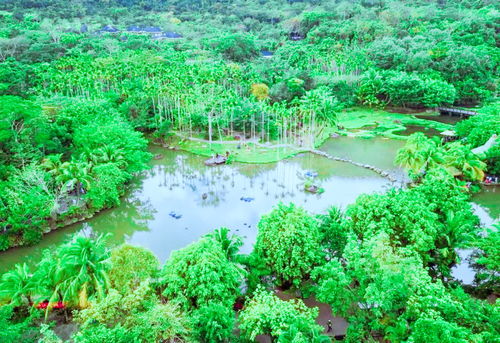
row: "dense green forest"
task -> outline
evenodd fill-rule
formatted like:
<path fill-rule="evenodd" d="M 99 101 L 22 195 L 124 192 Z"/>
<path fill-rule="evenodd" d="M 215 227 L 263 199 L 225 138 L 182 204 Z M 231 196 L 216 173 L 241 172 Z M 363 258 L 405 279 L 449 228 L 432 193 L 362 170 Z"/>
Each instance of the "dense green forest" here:
<path fill-rule="evenodd" d="M 134 176 L 148 168 L 150 143 L 179 148 L 207 156 L 226 152 L 225 142 L 241 140 L 266 162 L 261 149 L 289 148 L 289 154 L 316 149 L 330 134 L 346 134 L 346 122 L 356 111 L 366 113 L 355 118 L 363 128 L 376 110 L 389 118 L 372 131 L 372 135 L 390 135 L 401 122 L 390 114 L 432 110 L 440 106 L 471 108 L 478 114 L 455 125 L 456 141 L 446 142 L 417 133 L 410 136 L 394 162 L 408 171 L 408 187 L 360 196 L 348 209 L 331 208 L 326 214 L 309 213 L 294 204 L 280 203 L 259 220 L 257 240 L 251 254 L 240 253 L 241 238 L 222 227 L 171 255 L 163 266 L 148 249 L 126 245 L 110 248 L 105 237 L 75 236 L 69 243 L 47 251 L 34 268 L 23 263 L 0 278 L 0 342 L 60 342 L 53 328 L 73 324 L 70 342 L 246 342 L 267 334 L 273 342 L 330 342 L 316 321 L 317 309 L 306 306 L 302 300 L 313 296 L 349 322 L 346 342 L 500 342 L 500 313 L 494 299 L 499 293 L 499 226 L 483 228 L 469 203 L 471 193 L 478 191 L 485 176 L 500 176 L 500 141 L 490 137 L 500 134 L 500 108 L 497 98 L 498 86 L 500 14 L 498 2 L 463 0 L 418 1 L 358 0 L 353 1 L 77 0 L 5 0 L 0 3 L 0 250 L 39 243 L 46 233 L 118 205 Z M 464 287 L 450 275 L 458 261 L 457 248 L 474 249 L 473 263 L 477 271 L 474 286 Z M 293 294 L 293 300 L 285 301 L 273 292 L 277 290 Z M 490 141 L 493 145 L 480 154 L 472 151 Z M 233 158 L 246 159 L 231 150 L 227 163 Z"/>

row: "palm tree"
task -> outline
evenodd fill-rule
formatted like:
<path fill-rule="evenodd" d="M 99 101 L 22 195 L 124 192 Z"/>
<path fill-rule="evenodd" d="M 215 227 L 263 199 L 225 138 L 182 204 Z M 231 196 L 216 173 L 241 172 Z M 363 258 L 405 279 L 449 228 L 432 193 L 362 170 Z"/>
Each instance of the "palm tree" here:
<path fill-rule="evenodd" d="M 17 264 L 14 269 L 4 274 L 1 279 L 0 284 L 0 299 L 5 299 L 16 305 L 21 305 L 26 304 L 31 307 L 33 304 L 33 296 L 35 296 L 38 289 L 38 283 L 30 272 L 30 271 L 26 263 L 21 264 Z"/>
<path fill-rule="evenodd" d="M 394 163 L 415 173 L 424 172 L 439 165 L 442 159 L 438 150 L 435 142 L 428 138 L 422 133 L 418 132 L 410 136 L 405 146 L 398 151 Z"/>
<path fill-rule="evenodd" d="M 85 161 L 89 167 L 90 170 L 94 169 L 92 168 L 94 167 L 100 163 L 100 156 L 99 156 L 92 151 L 88 149 L 87 149 L 81 153 L 79 157 L 79 158 L 81 161 Z"/>
<path fill-rule="evenodd" d="M 449 172 L 456 176 L 462 175 L 466 178 L 473 181 L 480 181 L 484 179 L 484 171 L 486 168 L 486 164 L 480 160 L 480 158 L 472 152 L 468 146 L 465 146 L 458 142 L 447 144 L 447 149 L 445 153 L 444 164 Z"/>
<path fill-rule="evenodd" d="M 334 126 L 337 120 L 337 113 L 338 103 L 336 99 L 332 96 L 330 91 L 325 87 L 321 87 L 307 92 L 299 101 L 299 110 L 304 116 L 303 120 L 308 119 L 309 121 L 310 143 L 314 149 L 314 141 L 316 134 L 320 134 L 326 124 Z M 319 130 L 316 130 L 318 126 Z"/>
<path fill-rule="evenodd" d="M 98 161 L 101 163 L 115 163 L 118 167 L 122 168 L 126 166 L 126 161 L 124 157 L 124 153 L 122 149 L 116 149 L 108 145 L 105 146 L 97 150 Z"/>
<path fill-rule="evenodd" d="M 61 291 L 64 300 L 75 301 L 78 297 L 78 303 L 80 307 L 86 307 L 88 304 L 88 299 L 94 297 L 102 300 L 105 291 L 108 286 L 108 280 L 107 271 L 109 266 L 108 261 L 110 255 L 109 250 L 106 246 L 106 237 L 101 235 L 94 239 L 82 236 L 78 236 L 71 242 L 61 247 L 58 253 L 59 262 L 56 270 L 58 283 L 54 291 L 57 297 L 57 291 Z"/>
<path fill-rule="evenodd" d="M 90 182 L 92 179 L 90 172 L 91 167 L 88 163 L 82 162 L 76 161 L 78 162 L 71 161 L 73 162 L 65 162 L 60 166 L 61 172 L 56 179 L 68 192 L 75 191 L 78 197 L 90 187 Z"/>
<path fill-rule="evenodd" d="M 220 243 L 222 249 L 225 253 L 228 260 L 234 260 L 236 255 L 243 244 L 241 237 L 234 235 L 230 235 L 230 229 L 223 227 L 218 229 L 207 235 L 212 238 L 216 241 Z"/>
<path fill-rule="evenodd" d="M 63 154 L 61 153 L 62 154 L 58 154 L 50 155 L 46 156 L 42 162 L 42 167 L 47 170 L 49 174 L 56 178 L 62 173 L 61 167 L 63 163 L 62 163 L 61 159 Z"/>

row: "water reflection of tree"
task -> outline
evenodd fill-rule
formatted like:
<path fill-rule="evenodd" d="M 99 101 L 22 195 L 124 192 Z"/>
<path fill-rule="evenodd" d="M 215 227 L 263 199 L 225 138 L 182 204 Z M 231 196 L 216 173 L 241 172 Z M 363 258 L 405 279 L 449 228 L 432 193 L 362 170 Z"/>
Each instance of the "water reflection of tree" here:
<path fill-rule="evenodd" d="M 227 172 L 231 169 L 225 166 L 209 168 L 205 166 L 200 158 L 182 153 L 180 153 L 174 158 L 169 159 L 168 163 L 154 166 L 149 172 L 149 176 L 160 180 L 159 187 L 167 188 L 171 191 L 176 189 L 187 190 L 194 193 L 198 205 L 203 206 L 217 206 L 224 198 L 227 193 L 226 186 L 227 182 L 223 182 L 224 179 L 230 179 L 231 175 Z M 202 196 L 205 193 L 207 196 L 205 200 Z"/>
<path fill-rule="evenodd" d="M 135 232 L 144 231 L 150 231 L 149 224 L 154 218 L 154 215 L 157 211 L 152 205 L 149 200 L 142 200 L 135 191 L 127 197 L 123 198 L 119 207 L 102 213 L 87 222 L 87 225 L 91 228 L 94 233 L 112 233 L 111 241 L 117 245 L 127 242 Z"/>
<path fill-rule="evenodd" d="M 198 207 L 216 207 L 226 201 L 231 189 L 241 189 L 241 198 L 257 192 L 273 199 L 286 201 L 295 197 L 297 193 L 303 192 L 303 183 L 302 176 L 306 170 L 316 170 L 319 174 L 319 179 L 329 179 L 334 173 L 331 161 L 323 163 L 324 159 L 309 154 L 275 163 L 257 165 L 237 163 L 230 165 L 211 167 L 206 167 L 200 157 L 180 152 L 175 152 L 175 156 L 171 155 L 148 171 L 149 176 L 159 180 L 158 187 L 164 187 L 171 191 L 180 190 L 194 193 L 193 199 Z"/>

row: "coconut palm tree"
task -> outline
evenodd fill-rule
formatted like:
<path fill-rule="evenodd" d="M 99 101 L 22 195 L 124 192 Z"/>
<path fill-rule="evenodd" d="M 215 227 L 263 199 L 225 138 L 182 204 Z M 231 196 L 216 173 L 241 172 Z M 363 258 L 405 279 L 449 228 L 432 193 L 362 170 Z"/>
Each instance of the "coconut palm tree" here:
<path fill-rule="evenodd" d="M 126 161 L 124 157 L 124 151 L 121 149 L 116 149 L 108 145 L 105 146 L 101 148 L 99 148 L 96 152 L 96 153 L 98 157 L 98 161 L 101 163 L 114 163 L 121 168 L 122 168 L 126 165 Z"/>
<path fill-rule="evenodd" d="M 39 289 L 38 284 L 25 262 L 22 264 L 17 264 L 14 269 L 7 272 L 2 276 L 0 283 L 0 299 L 4 299 L 16 305 L 27 305 L 31 307 L 33 304 L 33 297 Z"/>
<path fill-rule="evenodd" d="M 75 191 L 78 198 L 79 198 L 83 191 L 84 192 L 90 187 L 90 183 L 92 179 L 90 172 L 91 167 L 89 163 L 77 161 L 73 161 L 69 162 L 65 162 L 60 166 L 61 171 L 60 175 L 57 176 L 56 179 L 62 186 L 64 188 L 69 192 Z"/>
<path fill-rule="evenodd" d="M 241 237 L 234 235 L 230 235 L 230 229 L 223 227 L 215 230 L 211 233 L 207 235 L 220 243 L 221 247 L 229 260 L 233 260 L 239 251 L 239 250 L 243 244 Z"/>
<path fill-rule="evenodd" d="M 100 164 L 109 163 L 115 163 L 118 167 L 123 168 L 125 167 L 127 163 L 124 156 L 124 151 L 121 149 L 116 149 L 108 145 L 92 151 L 86 150 L 80 154 L 80 160 L 85 162 L 90 172 L 96 166 Z"/>
<path fill-rule="evenodd" d="M 468 146 L 465 146 L 458 142 L 454 142 L 449 144 L 448 143 L 445 153 L 444 164 L 448 171 L 455 176 L 463 175 L 466 179 L 474 181 L 480 181 L 484 179 L 484 171 L 486 168 L 486 164 L 476 155 L 472 152 Z"/>
<path fill-rule="evenodd" d="M 63 154 L 61 153 L 62 154 L 58 154 L 50 155 L 46 156 L 42 162 L 42 167 L 51 175 L 55 178 L 59 176 L 62 172 L 62 171 L 61 167 L 63 163 L 61 160 Z"/>
<path fill-rule="evenodd" d="M 422 133 L 416 133 L 410 136 L 405 146 L 398 151 L 394 163 L 415 173 L 421 173 L 437 166 L 442 162 L 440 152 L 435 142 L 428 138 Z"/>
<path fill-rule="evenodd" d="M 51 300 L 56 300 L 61 294 L 64 301 L 77 302 L 81 308 L 88 306 L 88 298 L 94 298 L 103 299 L 105 290 L 108 286 L 108 280 L 107 271 L 109 267 L 108 262 L 110 255 L 109 250 L 106 246 L 106 237 L 101 235 L 94 239 L 82 236 L 77 237 L 72 241 L 61 247 L 58 253 L 58 263 L 55 272 L 55 283 Z"/>

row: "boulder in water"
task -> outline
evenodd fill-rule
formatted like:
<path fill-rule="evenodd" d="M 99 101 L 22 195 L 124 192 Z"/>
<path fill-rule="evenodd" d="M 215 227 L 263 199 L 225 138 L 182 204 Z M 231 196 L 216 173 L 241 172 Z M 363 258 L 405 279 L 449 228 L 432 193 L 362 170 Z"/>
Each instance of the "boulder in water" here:
<path fill-rule="evenodd" d="M 310 186 L 306 186 L 305 189 L 308 192 L 315 194 L 320 192 L 320 188 L 318 186 L 314 185 L 308 185 Z"/>
<path fill-rule="evenodd" d="M 227 160 L 227 157 L 222 155 L 218 155 L 218 153 L 216 156 L 206 160 L 204 163 L 207 166 L 213 166 L 218 165 L 225 164 Z"/>

